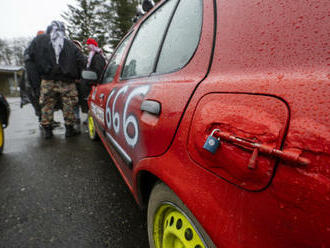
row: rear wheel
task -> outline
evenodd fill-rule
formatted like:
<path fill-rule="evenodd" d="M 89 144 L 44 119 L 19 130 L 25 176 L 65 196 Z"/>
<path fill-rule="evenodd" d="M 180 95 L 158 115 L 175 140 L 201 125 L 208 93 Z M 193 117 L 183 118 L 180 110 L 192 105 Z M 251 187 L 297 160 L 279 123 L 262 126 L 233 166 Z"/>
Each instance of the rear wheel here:
<path fill-rule="evenodd" d="M 155 248 L 211 248 L 216 247 L 197 220 L 189 210 L 170 188 L 169 188 L 163 183 L 159 183 L 153 188 L 148 205 L 148 231 L 150 247 Z"/>
<path fill-rule="evenodd" d="M 4 145 L 4 131 L 3 126 L 0 120 L 0 155 L 3 151 Z"/>
<path fill-rule="evenodd" d="M 97 140 L 98 138 L 98 134 L 96 132 L 95 125 L 93 117 L 89 114 L 88 115 L 88 128 L 89 138 L 92 140 Z"/>

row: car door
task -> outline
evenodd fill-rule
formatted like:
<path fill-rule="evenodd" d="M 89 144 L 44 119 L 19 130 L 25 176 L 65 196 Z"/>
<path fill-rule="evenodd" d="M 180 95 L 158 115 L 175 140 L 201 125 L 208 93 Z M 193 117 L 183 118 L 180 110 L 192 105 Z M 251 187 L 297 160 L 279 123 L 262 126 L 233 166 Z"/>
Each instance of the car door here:
<path fill-rule="evenodd" d="M 213 40 L 213 4 L 199 0 L 170 0 L 165 1 L 142 21 L 137 31 L 122 68 L 120 77 L 108 85 L 105 106 L 105 127 L 108 144 L 114 159 L 124 173 L 127 178 L 131 179 L 131 170 L 141 159 L 151 156 L 158 156 L 165 152 L 171 143 L 188 101 L 197 85 L 205 76 L 208 70 L 211 57 Z"/>
<path fill-rule="evenodd" d="M 102 130 L 106 130 L 106 124 L 107 122 L 105 117 L 106 99 L 108 95 L 112 88 L 112 86 L 115 82 L 116 75 L 118 72 L 118 68 L 125 52 L 129 44 L 130 40 L 132 36 L 132 33 L 128 33 L 123 39 L 118 46 L 105 69 L 102 80 L 102 84 L 98 85 L 92 89 L 90 97 L 91 97 L 91 103 L 90 108 L 96 119 L 98 127 Z"/>

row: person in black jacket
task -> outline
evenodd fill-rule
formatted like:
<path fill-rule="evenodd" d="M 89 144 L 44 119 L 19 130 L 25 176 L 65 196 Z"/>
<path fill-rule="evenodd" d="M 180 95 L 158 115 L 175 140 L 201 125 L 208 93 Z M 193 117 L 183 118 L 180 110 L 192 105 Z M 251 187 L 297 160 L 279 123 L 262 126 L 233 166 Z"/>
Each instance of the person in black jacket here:
<path fill-rule="evenodd" d="M 85 44 L 88 46 L 89 54 L 86 68 L 89 70 L 96 72 L 98 78 L 96 82 L 92 82 L 84 80 L 82 83 L 82 93 L 84 100 L 81 106 L 82 110 L 82 112 L 87 113 L 88 111 L 87 99 L 91 89 L 91 84 L 100 83 L 100 82 L 104 68 L 106 64 L 106 63 L 102 49 L 98 47 L 98 43 L 93 39 L 89 37 Z"/>
<path fill-rule="evenodd" d="M 83 86 L 82 85 L 83 79 L 82 79 L 78 81 L 77 80 L 76 85 L 78 93 L 78 102 L 76 106 L 74 108 L 74 112 L 76 120 L 76 126 L 79 127 L 80 123 L 80 107 L 83 108 L 84 104 L 84 98 L 82 94 L 82 90 Z M 80 51 L 83 52 L 83 47 L 81 43 L 77 40 L 72 40 L 73 42 Z"/>
<path fill-rule="evenodd" d="M 86 68 L 89 70 L 91 70 L 97 73 L 98 77 L 98 81 L 100 80 L 106 63 L 105 62 L 104 54 L 103 53 L 102 49 L 98 47 L 98 43 L 93 39 L 92 38 L 88 38 L 88 39 L 86 42 L 89 51 L 88 60 Z"/>
<path fill-rule="evenodd" d="M 25 69 L 20 85 L 20 92 L 22 92 L 21 99 L 22 99 L 26 96 L 28 97 L 28 101 L 21 100 L 21 107 L 27 103 L 31 103 L 35 111 L 35 115 L 38 117 L 39 123 L 41 127 L 41 107 L 39 101 L 40 96 L 40 92 L 41 78 L 35 63 L 30 60 L 25 60 Z M 55 106 L 55 111 L 62 109 L 62 104 L 59 98 Z M 57 127 L 61 124 L 53 119 L 52 126 L 53 128 Z M 30 46 L 24 51 L 24 56 L 28 57 Z M 46 33 L 41 30 L 37 32 L 37 36 Z M 49 35 L 50 29 L 48 33 Z"/>
<path fill-rule="evenodd" d="M 53 21 L 47 29 L 47 33 L 38 36 L 33 39 L 25 55 L 25 62 L 34 65 L 35 72 L 38 73 L 41 79 L 40 98 L 40 103 L 42 107 L 41 112 L 41 124 L 44 130 L 45 138 L 47 139 L 53 136 L 51 124 L 53 120 L 53 114 L 57 99 L 59 94 L 62 101 L 62 107 L 66 130 L 65 137 L 70 137 L 78 134 L 81 132 L 74 129 L 73 126 L 75 119 L 73 109 L 78 100 L 78 95 L 75 83 L 80 77 L 81 71 L 85 66 L 86 62 L 85 58 L 73 42 L 65 38 L 65 27 L 63 23 L 58 21 Z"/>
<path fill-rule="evenodd" d="M 142 8 L 144 12 L 147 12 L 153 8 L 155 4 L 153 0 L 144 0 L 142 4 Z"/>
<path fill-rule="evenodd" d="M 40 91 L 40 83 L 41 81 L 40 76 L 35 64 L 30 61 L 25 61 L 25 70 L 20 83 L 20 92 L 22 93 L 21 98 L 22 99 L 21 103 L 21 107 L 27 103 L 31 103 L 35 111 L 35 114 L 38 118 L 40 123 L 41 121 L 41 108 L 39 103 Z M 24 56 L 28 56 L 30 46 L 24 52 Z M 37 31 L 37 36 L 45 33 L 44 32 L 44 31 Z M 25 95 L 28 99 L 28 101 L 24 101 L 23 97 L 24 99 Z"/>
<path fill-rule="evenodd" d="M 142 3 L 142 5 L 140 4 L 137 5 L 136 10 L 136 14 L 134 18 L 133 19 L 133 23 L 135 23 L 148 12 L 155 6 L 155 4 L 153 0 L 144 0 Z"/>

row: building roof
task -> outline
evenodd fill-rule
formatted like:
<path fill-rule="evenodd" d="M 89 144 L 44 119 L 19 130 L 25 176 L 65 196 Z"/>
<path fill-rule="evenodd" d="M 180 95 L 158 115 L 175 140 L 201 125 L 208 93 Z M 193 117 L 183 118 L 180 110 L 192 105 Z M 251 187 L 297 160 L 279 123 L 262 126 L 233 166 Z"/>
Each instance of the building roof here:
<path fill-rule="evenodd" d="M 19 66 L 5 65 L 0 65 L 0 72 L 8 73 L 12 73 L 24 70 L 24 67 L 23 66 Z"/>

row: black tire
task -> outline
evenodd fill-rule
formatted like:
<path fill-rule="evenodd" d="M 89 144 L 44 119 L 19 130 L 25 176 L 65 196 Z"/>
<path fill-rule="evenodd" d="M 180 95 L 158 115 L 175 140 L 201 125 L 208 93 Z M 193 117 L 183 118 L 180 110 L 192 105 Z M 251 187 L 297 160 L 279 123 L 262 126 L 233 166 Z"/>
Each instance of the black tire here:
<path fill-rule="evenodd" d="M 154 186 L 149 199 L 148 208 L 148 215 L 147 217 L 149 244 L 151 248 L 172 248 L 175 245 L 170 245 L 172 241 L 172 236 L 163 234 L 166 233 L 166 229 L 173 229 L 175 228 L 179 231 L 174 230 L 179 234 L 173 238 L 176 239 L 173 243 L 182 241 L 183 247 L 214 248 L 216 247 L 210 238 L 190 211 L 171 189 L 163 183 L 159 183 Z M 161 246 L 162 241 L 158 241 L 158 244 L 155 244 L 155 240 L 170 240 L 170 242 L 166 242 L 166 247 Z M 188 230 L 193 234 L 194 238 L 193 240 L 189 240 L 186 235 Z M 183 220 L 173 217 L 174 216 L 180 216 L 181 213 L 183 216 Z M 181 220 L 183 228 L 177 226 Z M 201 239 L 197 242 L 196 241 L 195 236 Z M 161 228 L 156 228 L 154 232 L 154 225 Z M 184 222 L 191 224 L 190 226 Z M 190 227 L 192 228 L 192 233 L 190 228 Z"/>
<path fill-rule="evenodd" d="M 4 140 L 5 138 L 3 126 L 1 120 L 0 123 L 0 154 L 2 154 L 4 147 L 5 140 Z"/>
<path fill-rule="evenodd" d="M 99 139 L 99 137 L 96 131 L 95 123 L 94 119 L 90 113 L 88 113 L 88 118 L 87 122 L 88 120 L 87 126 L 88 124 L 88 131 L 89 137 L 90 139 L 95 141 Z"/>

